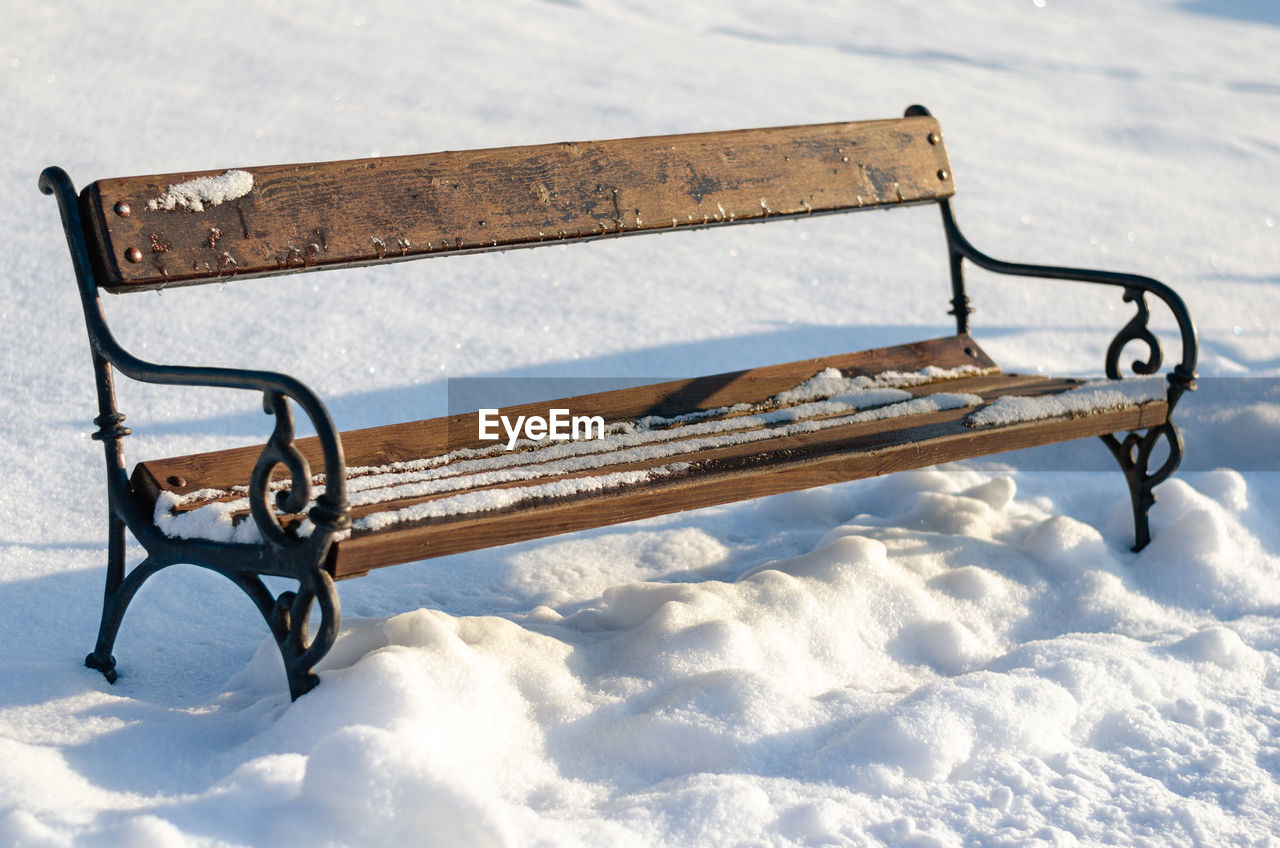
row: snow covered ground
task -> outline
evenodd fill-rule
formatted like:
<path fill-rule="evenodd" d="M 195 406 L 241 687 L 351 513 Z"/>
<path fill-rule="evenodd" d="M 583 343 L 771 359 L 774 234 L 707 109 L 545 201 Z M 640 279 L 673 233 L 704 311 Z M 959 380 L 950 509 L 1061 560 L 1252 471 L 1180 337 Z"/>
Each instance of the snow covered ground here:
<path fill-rule="evenodd" d="M 1280 808 L 1280 9 L 1269 0 L 904 0 L 896 3 L 515 1 L 508 3 L 10 3 L 1 8 L 0 362 L 5 469 L 0 487 L 0 845 L 137 845 L 1279 845 Z M 1153 512 L 1154 543 L 1134 556 L 1123 480 L 1098 442 L 924 471 L 395 568 L 341 585 L 345 627 L 317 690 L 292 704 L 261 620 L 235 588 L 197 569 L 169 569 L 141 591 L 120 635 L 116 686 L 80 665 L 96 634 L 107 527 L 89 357 L 54 203 L 35 190 L 40 168 L 59 163 L 81 184 L 102 177 L 553 141 L 895 116 L 920 101 L 944 126 L 958 182 L 957 216 L 973 242 L 1002 258 L 1147 272 L 1176 286 L 1201 327 L 1203 391 L 1183 402 L 1188 458 Z M 452 378 L 660 378 L 701 374 L 946 334 L 948 292 L 937 211 L 921 209 L 681 234 L 109 299 L 106 306 L 125 345 L 156 360 L 285 369 L 317 388 L 344 429 L 444 413 Z M 973 274 L 974 334 L 1003 367 L 1100 376 L 1105 346 L 1133 311 L 1110 291 Z M 261 440 L 269 426 L 253 396 L 121 385 L 134 459 Z"/>

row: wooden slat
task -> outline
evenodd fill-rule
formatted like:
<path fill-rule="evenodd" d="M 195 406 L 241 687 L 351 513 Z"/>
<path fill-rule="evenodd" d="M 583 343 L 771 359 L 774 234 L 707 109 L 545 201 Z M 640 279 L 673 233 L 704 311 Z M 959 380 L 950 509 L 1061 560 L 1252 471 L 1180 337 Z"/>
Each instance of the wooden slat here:
<path fill-rule="evenodd" d="M 873 375 L 891 370 L 913 372 L 932 364 L 945 369 L 969 365 L 989 370 L 997 367 L 970 336 L 964 334 L 909 344 L 812 359 L 692 379 L 678 380 L 602 393 L 504 408 L 505 415 L 545 414 L 550 407 L 569 408 L 576 414 L 602 415 L 607 421 L 629 421 L 649 415 L 669 416 L 692 410 L 758 402 L 798 384 L 831 366 L 848 375 Z M 345 432 L 341 437 L 348 467 L 379 466 L 439 455 L 460 447 L 478 447 L 476 415 L 472 413 Z M 133 487 L 153 502 L 161 489 L 181 495 L 205 488 L 223 489 L 247 483 L 262 448 L 256 445 L 215 452 L 148 461 L 134 468 Z M 323 467 L 318 442 L 312 437 L 297 440 L 298 448 L 318 472 Z"/>
<path fill-rule="evenodd" d="M 297 270 L 371 264 L 427 255 L 509 248 L 565 239 L 587 238 L 939 200 L 954 194 L 950 165 L 937 123 L 931 116 L 900 119 L 529 146 L 296 165 L 249 167 L 253 189 L 240 197 L 196 211 L 147 207 L 174 185 L 202 177 L 216 177 L 228 169 L 102 180 L 85 189 L 84 201 L 94 234 L 101 285 L 112 291 L 132 291 Z"/>
<path fill-rule="evenodd" d="M 713 467 L 722 469 L 743 464 L 770 464 L 783 455 L 790 456 L 843 449 L 855 444 L 864 448 L 897 443 L 902 429 L 918 427 L 933 420 L 929 415 L 881 419 L 835 426 L 815 432 L 784 435 L 743 443 L 701 448 L 658 458 L 624 460 L 607 453 L 591 455 L 600 459 L 602 465 L 578 471 L 550 474 L 531 481 L 515 481 L 481 485 L 460 474 L 455 479 L 466 484 L 464 489 L 405 497 L 352 507 L 352 517 L 357 519 L 376 512 L 392 511 L 465 492 L 519 487 L 554 480 L 571 479 L 609 473 L 651 470 L 675 462 L 695 460 L 703 471 Z M 1058 393 L 1080 385 L 1081 381 L 1046 378 L 1035 375 L 994 375 L 948 381 L 917 387 L 913 393 L 919 395 L 950 392 L 976 394 L 989 402 L 1002 395 L 1026 395 L 1039 396 Z M 673 448 L 706 440 L 704 436 L 686 435 L 663 441 L 663 445 Z M 847 410 L 843 412 L 806 418 L 806 422 L 836 421 L 852 414 Z M 744 433 L 775 430 L 770 425 L 755 425 L 735 432 Z M 531 463 L 533 468 L 546 463 Z M 680 434 L 678 428 L 669 435 Z"/>
<path fill-rule="evenodd" d="M 385 467 L 372 470 L 380 485 L 366 491 L 352 491 L 352 518 L 356 520 L 372 513 L 390 511 L 467 492 L 502 489 L 609 473 L 647 471 L 672 462 L 695 460 L 702 465 L 760 459 L 779 451 L 813 450 L 815 445 L 856 440 L 861 443 L 892 436 L 894 431 L 918 419 L 889 418 L 854 424 L 839 424 L 852 413 L 847 407 L 843 411 L 808 415 L 803 420 L 810 424 L 826 424 L 830 429 L 823 434 L 789 434 L 777 429 L 778 424 L 764 423 L 758 413 L 745 420 L 746 413 L 732 413 L 715 417 L 720 423 L 743 419 L 733 433 L 751 436 L 772 433 L 771 437 L 742 443 L 707 446 L 709 435 L 696 427 L 680 426 L 650 431 L 651 440 L 644 441 L 628 454 L 628 448 L 574 454 L 573 463 L 586 463 L 586 467 L 572 471 L 555 469 L 566 457 L 544 449 L 493 450 L 478 462 L 459 459 L 436 467 L 430 474 L 430 485 L 438 488 L 434 493 L 392 496 L 391 489 L 409 484 L 426 484 L 421 469 L 392 472 Z M 1081 381 L 1017 374 L 969 377 L 908 388 L 905 393 L 918 396 L 946 392 L 978 395 L 987 403 L 1002 395 L 1050 395 L 1080 386 Z M 539 475 L 531 480 L 510 479 L 489 483 L 481 482 L 477 475 L 491 472 L 502 473 L 524 471 Z M 198 508 L 211 500 L 232 501 L 243 496 L 232 491 L 221 496 L 197 500 L 175 508 L 176 513 Z M 655 447 L 665 455 L 636 458 L 636 452 L 643 454 Z M 365 475 L 354 471 L 354 485 L 361 488 Z M 371 493 L 377 500 L 361 502 Z"/>
<path fill-rule="evenodd" d="M 803 438 L 791 440 L 785 449 L 718 467 L 713 463 L 703 464 L 684 477 L 660 480 L 624 490 L 524 505 L 517 509 L 446 519 L 355 536 L 337 545 L 332 567 L 335 578 L 353 577 L 378 567 L 533 539 L 574 531 L 835 483 L 1006 451 L 1115 432 L 1144 429 L 1164 422 L 1168 406 L 1161 400 L 1139 406 L 1080 418 L 1057 419 L 980 430 L 963 426 L 963 418 L 973 410 L 957 409 L 922 417 L 907 428 L 881 430 L 878 438 L 856 441 L 828 432 L 821 443 L 802 448 Z"/>

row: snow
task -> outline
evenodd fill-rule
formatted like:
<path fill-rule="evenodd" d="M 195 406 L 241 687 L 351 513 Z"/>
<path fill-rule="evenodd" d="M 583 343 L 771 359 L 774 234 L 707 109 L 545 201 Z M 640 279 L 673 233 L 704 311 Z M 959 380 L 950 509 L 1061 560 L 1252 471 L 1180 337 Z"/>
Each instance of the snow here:
<path fill-rule="evenodd" d="M 657 433 L 642 431 L 594 441 L 590 447 L 610 450 L 587 457 L 539 462 L 537 466 L 466 474 L 456 472 L 445 480 L 426 483 L 404 482 L 405 475 L 395 475 L 391 484 L 377 489 L 363 488 L 349 499 L 353 505 L 376 504 L 403 497 L 420 497 L 439 492 L 503 483 L 515 480 L 535 480 L 544 476 L 637 461 L 663 458 L 770 440 L 862 422 L 918 415 L 981 404 L 981 398 L 971 394 L 938 393 L 849 414 L 817 419 L 802 417 L 797 407 L 723 421 L 706 422 Z M 608 473 L 531 486 L 461 494 L 391 512 L 372 513 L 354 524 L 358 528 L 377 529 L 397 522 L 494 510 L 531 498 L 562 496 L 629 485 L 683 470 L 688 464 L 676 463 L 652 469 L 650 473 Z M 555 450 L 528 451 L 521 464 L 527 466 Z M 850 405 L 831 401 L 819 405 L 828 413 L 845 411 Z M 709 431 L 716 433 L 709 437 L 674 438 L 684 433 Z M 631 445 L 653 435 L 663 439 L 659 444 Z M 797 415 L 793 423 L 774 424 Z M 765 424 L 767 429 L 739 429 Z M 563 448 L 578 447 L 584 443 L 573 443 Z M 225 502 L 215 506 L 225 510 Z"/>
<path fill-rule="evenodd" d="M 202 177 L 169 186 L 163 196 L 147 201 L 149 210 L 161 210 L 172 211 L 178 207 L 194 212 L 204 211 L 205 206 L 214 206 L 243 197 L 251 191 L 253 186 L 253 175 L 243 170 L 229 170 L 217 177 Z"/>
<path fill-rule="evenodd" d="M 916 372 L 885 371 L 874 375 L 844 377 L 836 368 L 828 368 L 793 389 L 779 394 L 776 400 L 782 404 L 792 404 L 832 398 L 849 393 L 861 393 L 873 389 L 899 389 L 942 381 L 984 375 L 995 370 L 969 365 L 946 369 L 930 365 Z"/>
<path fill-rule="evenodd" d="M 1008 425 L 1062 416 L 1085 416 L 1161 399 L 1166 396 L 1166 384 L 1160 377 L 1122 381 L 1094 381 L 1058 394 L 1032 397 L 1007 395 L 998 397 L 994 401 L 966 417 L 965 425 L 977 428 Z"/>
<path fill-rule="evenodd" d="M 464 514 L 492 511 L 530 500 L 566 497 L 586 492 L 596 492 L 633 487 L 642 483 L 680 473 L 688 469 L 688 463 L 673 463 L 641 471 L 618 472 L 559 480 L 531 485 L 467 492 L 395 510 L 374 512 L 352 522 L 353 529 L 366 530 L 378 530 L 397 523 Z"/>
<path fill-rule="evenodd" d="M 610 425 L 611 433 L 605 437 L 558 443 L 520 440 L 523 451 L 512 455 L 509 447 L 461 448 L 436 456 L 379 466 L 348 469 L 348 503 L 357 507 L 573 473 L 602 470 L 622 464 L 663 459 L 860 423 L 981 405 L 983 399 L 973 394 L 938 392 L 918 399 L 896 387 L 922 385 L 991 371 L 970 366 L 948 369 L 929 366 L 917 372 L 888 371 L 873 375 L 844 376 L 830 367 L 801 384 L 754 405 L 743 403 L 668 417 L 652 415 Z M 371 513 L 353 524 L 358 529 L 376 530 L 401 522 L 497 510 L 528 500 L 615 489 L 684 471 L 687 463 L 672 463 L 644 473 L 605 472 L 563 481 L 489 491 L 472 491 L 403 509 Z M 155 504 L 154 521 L 170 537 L 241 543 L 262 542 L 256 526 L 241 519 L 249 508 L 246 486 L 224 489 L 206 488 L 179 495 L 162 491 Z M 316 497 L 323 491 L 323 473 L 312 477 Z M 285 481 L 274 481 L 273 489 L 285 488 Z"/>
<path fill-rule="evenodd" d="M 396 845 L 1276 845 L 1280 822 L 1280 449 L 1279 110 L 1280 15 L 1269 4 L 1232 0 L 846 3 L 515 1 L 497 15 L 479 4 L 309 4 L 307 13 L 234 0 L 212 10 L 153 4 L 134 9 L 74 1 L 10 5 L 0 34 L 4 148 L 0 283 L 4 535 L 0 550 L 0 845 Z M 195 568 L 165 569 L 139 591 L 115 649 L 121 677 L 114 686 L 80 664 L 94 642 L 107 537 L 91 365 L 54 203 L 34 187 L 40 168 L 59 163 L 77 180 L 583 139 L 894 116 L 913 101 L 928 105 L 943 125 L 958 187 L 953 209 L 973 244 L 1003 259 L 1133 271 L 1173 284 L 1201 329 L 1200 389 L 1178 403 L 1187 448 L 1182 470 L 1159 488 L 1150 547 L 1132 554 L 1128 493 L 1109 453 L 1093 439 L 396 567 L 340 584 L 344 627 L 315 690 L 291 704 L 274 644 L 256 611 L 226 579 Z M 656 379 L 707 374 L 946 335 L 951 293 L 936 209 L 921 208 L 653 236 L 108 298 L 103 306 L 121 343 L 149 360 L 285 370 L 316 389 L 344 430 L 445 414 L 451 379 Z M 1108 343 L 1135 312 L 1116 289 L 969 273 L 974 337 L 1004 370 L 1102 378 Z M 261 442 L 271 428 L 256 394 L 143 386 L 118 379 L 131 461 Z M 227 30 L 263 37 L 226 39 L 194 56 L 192 34 Z M 1153 301 L 1153 327 L 1178 362 L 1173 322 Z"/>
<path fill-rule="evenodd" d="M 216 541 L 249 544 L 262 543 L 262 537 L 253 521 L 234 522 L 233 517 L 235 512 L 249 509 L 249 502 L 247 498 L 230 501 L 211 500 L 223 496 L 221 490 L 207 489 L 181 496 L 168 492 L 161 492 L 155 505 L 153 516 L 157 527 L 169 537 L 184 539 L 206 539 Z M 212 499 L 198 508 L 185 511 L 177 510 L 187 502 L 207 499 Z"/>

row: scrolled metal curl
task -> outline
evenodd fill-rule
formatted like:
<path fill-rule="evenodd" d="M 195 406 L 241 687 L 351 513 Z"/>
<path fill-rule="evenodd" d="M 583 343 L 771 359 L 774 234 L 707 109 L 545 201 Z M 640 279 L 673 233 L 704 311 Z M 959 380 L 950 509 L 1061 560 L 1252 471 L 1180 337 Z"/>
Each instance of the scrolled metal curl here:
<path fill-rule="evenodd" d="M 1122 440 L 1113 435 L 1102 436 L 1126 474 L 1138 475 L 1140 481 L 1145 489 L 1151 489 L 1171 476 L 1180 463 L 1184 449 L 1184 443 L 1180 432 L 1170 420 L 1143 433 L 1130 432 Z M 1150 458 L 1156 445 L 1161 438 L 1165 440 L 1169 454 L 1159 468 L 1153 472 L 1148 472 Z"/>
<path fill-rule="evenodd" d="M 1177 469 L 1183 456 L 1184 444 L 1180 432 L 1170 419 L 1162 424 L 1142 432 L 1130 432 L 1122 440 L 1112 433 L 1101 437 L 1119 464 L 1129 486 L 1135 523 L 1135 544 L 1132 549 L 1136 552 L 1145 547 L 1151 540 L 1148 512 L 1156 500 L 1153 489 L 1169 477 Z M 1166 440 L 1168 455 L 1158 469 L 1149 472 L 1150 460 L 1160 439 Z"/>
<path fill-rule="evenodd" d="M 312 669 L 333 645 L 337 637 L 341 607 L 331 577 L 324 570 L 317 570 L 301 580 L 298 590 L 282 592 L 275 600 L 269 612 L 264 611 L 283 658 L 292 697 L 296 698 L 315 687 L 320 680 Z M 310 613 L 313 605 L 318 605 L 320 612 L 319 628 L 313 636 L 310 632 Z"/>
<path fill-rule="evenodd" d="M 1123 298 L 1125 302 L 1134 302 L 1137 308 L 1137 313 L 1120 331 L 1112 341 L 1106 355 L 1106 373 L 1109 379 L 1117 380 L 1122 378 L 1119 363 L 1123 350 L 1130 342 L 1137 341 L 1147 345 L 1149 355 L 1145 362 L 1139 359 L 1132 362 L 1130 367 L 1135 375 L 1149 375 L 1157 373 L 1163 359 L 1163 352 L 1159 341 L 1149 328 L 1150 311 L 1145 298 L 1145 292 L 1135 287 L 1126 287 Z"/>
<path fill-rule="evenodd" d="M 275 506 L 283 513 L 297 513 L 303 511 L 311 496 L 311 478 L 310 465 L 294 444 L 294 420 L 287 398 L 280 392 L 268 390 L 264 394 L 263 404 L 265 412 L 275 416 L 275 426 L 256 463 L 250 480 L 249 493 L 250 511 L 264 539 L 279 546 L 297 542 L 296 538 L 286 532 L 269 501 L 271 474 L 277 465 L 284 465 L 289 472 L 291 483 L 290 488 L 276 493 Z"/>

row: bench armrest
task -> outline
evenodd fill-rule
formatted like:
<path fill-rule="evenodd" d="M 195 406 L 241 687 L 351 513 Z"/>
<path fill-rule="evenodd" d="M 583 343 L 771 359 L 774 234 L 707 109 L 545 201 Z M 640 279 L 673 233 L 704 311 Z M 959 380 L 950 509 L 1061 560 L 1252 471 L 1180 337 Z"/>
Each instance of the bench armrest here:
<path fill-rule="evenodd" d="M 266 541 L 278 545 L 291 542 L 268 503 L 271 471 L 280 463 L 288 469 L 292 484 L 289 493 L 279 492 L 275 503 L 284 512 L 300 512 L 311 499 L 311 476 L 308 462 L 295 445 L 293 415 L 287 400 L 293 400 L 311 420 L 321 447 L 325 470 L 325 490 L 308 514 L 318 531 L 331 535 L 350 527 L 343 446 L 331 417 L 320 398 L 300 380 L 277 372 L 223 368 L 162 365 L 135 357 L 118 343 L 107 325 L 85 239 L 77 196 L 71 180 L 61 168 L 49 167 L 40 175 L 40 190 L 57 197 L 80 290 L 98 383 L 100 415 L 95 421 L 101 428 L 94 438 L 117 444 L 129 431 L 121 425 L 125 417 L 116 410 L 111 367 L 139 382 L 252 390 L 263 392 L 264 411 L 275 416 L 276 425 L 256 464 L 249 483 L 249 498 L 255 522 Z M 118 467 L 113 480 L 124 481 L 123 456 L 116 450 Z"/>
<path fill-rule="evenodd" d="M 943 200 L 940 205 L 951 257 L 953 277 L 959 277 L 961 259 L 968 259 L 981 268 L 999 274 L 1064 280 L 1123 287 L 1125 301 L 1135 303 L 1138 311 L 1112 341 L 1106 354 L 1106 373 L 1109 379 L 1121 379 L 1120 359 L 1125 345 L 1136 340 L 1148 347 L 1147 361 L 1135 360 L 1130 367 L 1135 374 L 1149 375 L 1158 372 L 1163 358 L 1161 345 L 1148 326 L 1150 312 L 1144 296 L 1149 293 L 1163 301 L 1174 316 L 1180 333 L 1182 358 L 1168 376 L 1168 403 L 1171 410 L 1183 392 L 1195 389 L 1198 346 L 1196 327 L 1182 299 L 1172 288 L 1152 278 L 1139 275 L 1095 270 L 1005 262 L 991 257 L 975 248 L 959 231 L 948 202 Z M 957 304 L 957 309 L 967 313 L 967 308 Z"/>
<path fill-rule="evenodd" d="M 162 365 L 142 360 L 121 348 L 109 334 L 104 340 L 110 344 L 96 349 L 123 374 L 138 381 L 163 384 L 252 390 L 263 392 L 263 411 L 275 417 L 275 426 L 254 467 L 248 487 L 251 513 L 264 539 L 286 545 L 289 539 L 269 504 L 271 472 L 277 464 L 284 465 L 290 476 L 290 490 L 276 492 L 275 505 L 284 513 L 298 513 L 305 509 L 312 496 L 312 477 L 309 463 L 295 445 L 293 413 L 288 401 L 296 403 L 312 422 L 321 448 L 324 464 L 324 492 L 318 496 L 308 515 L 317 530 L 339 532 L 350 527 L 349 506 L 346 495 L 345 460 L 340 436 L 326 407 L 312 390 L 296 378 L 276 372 L 224 368 Z"/>

